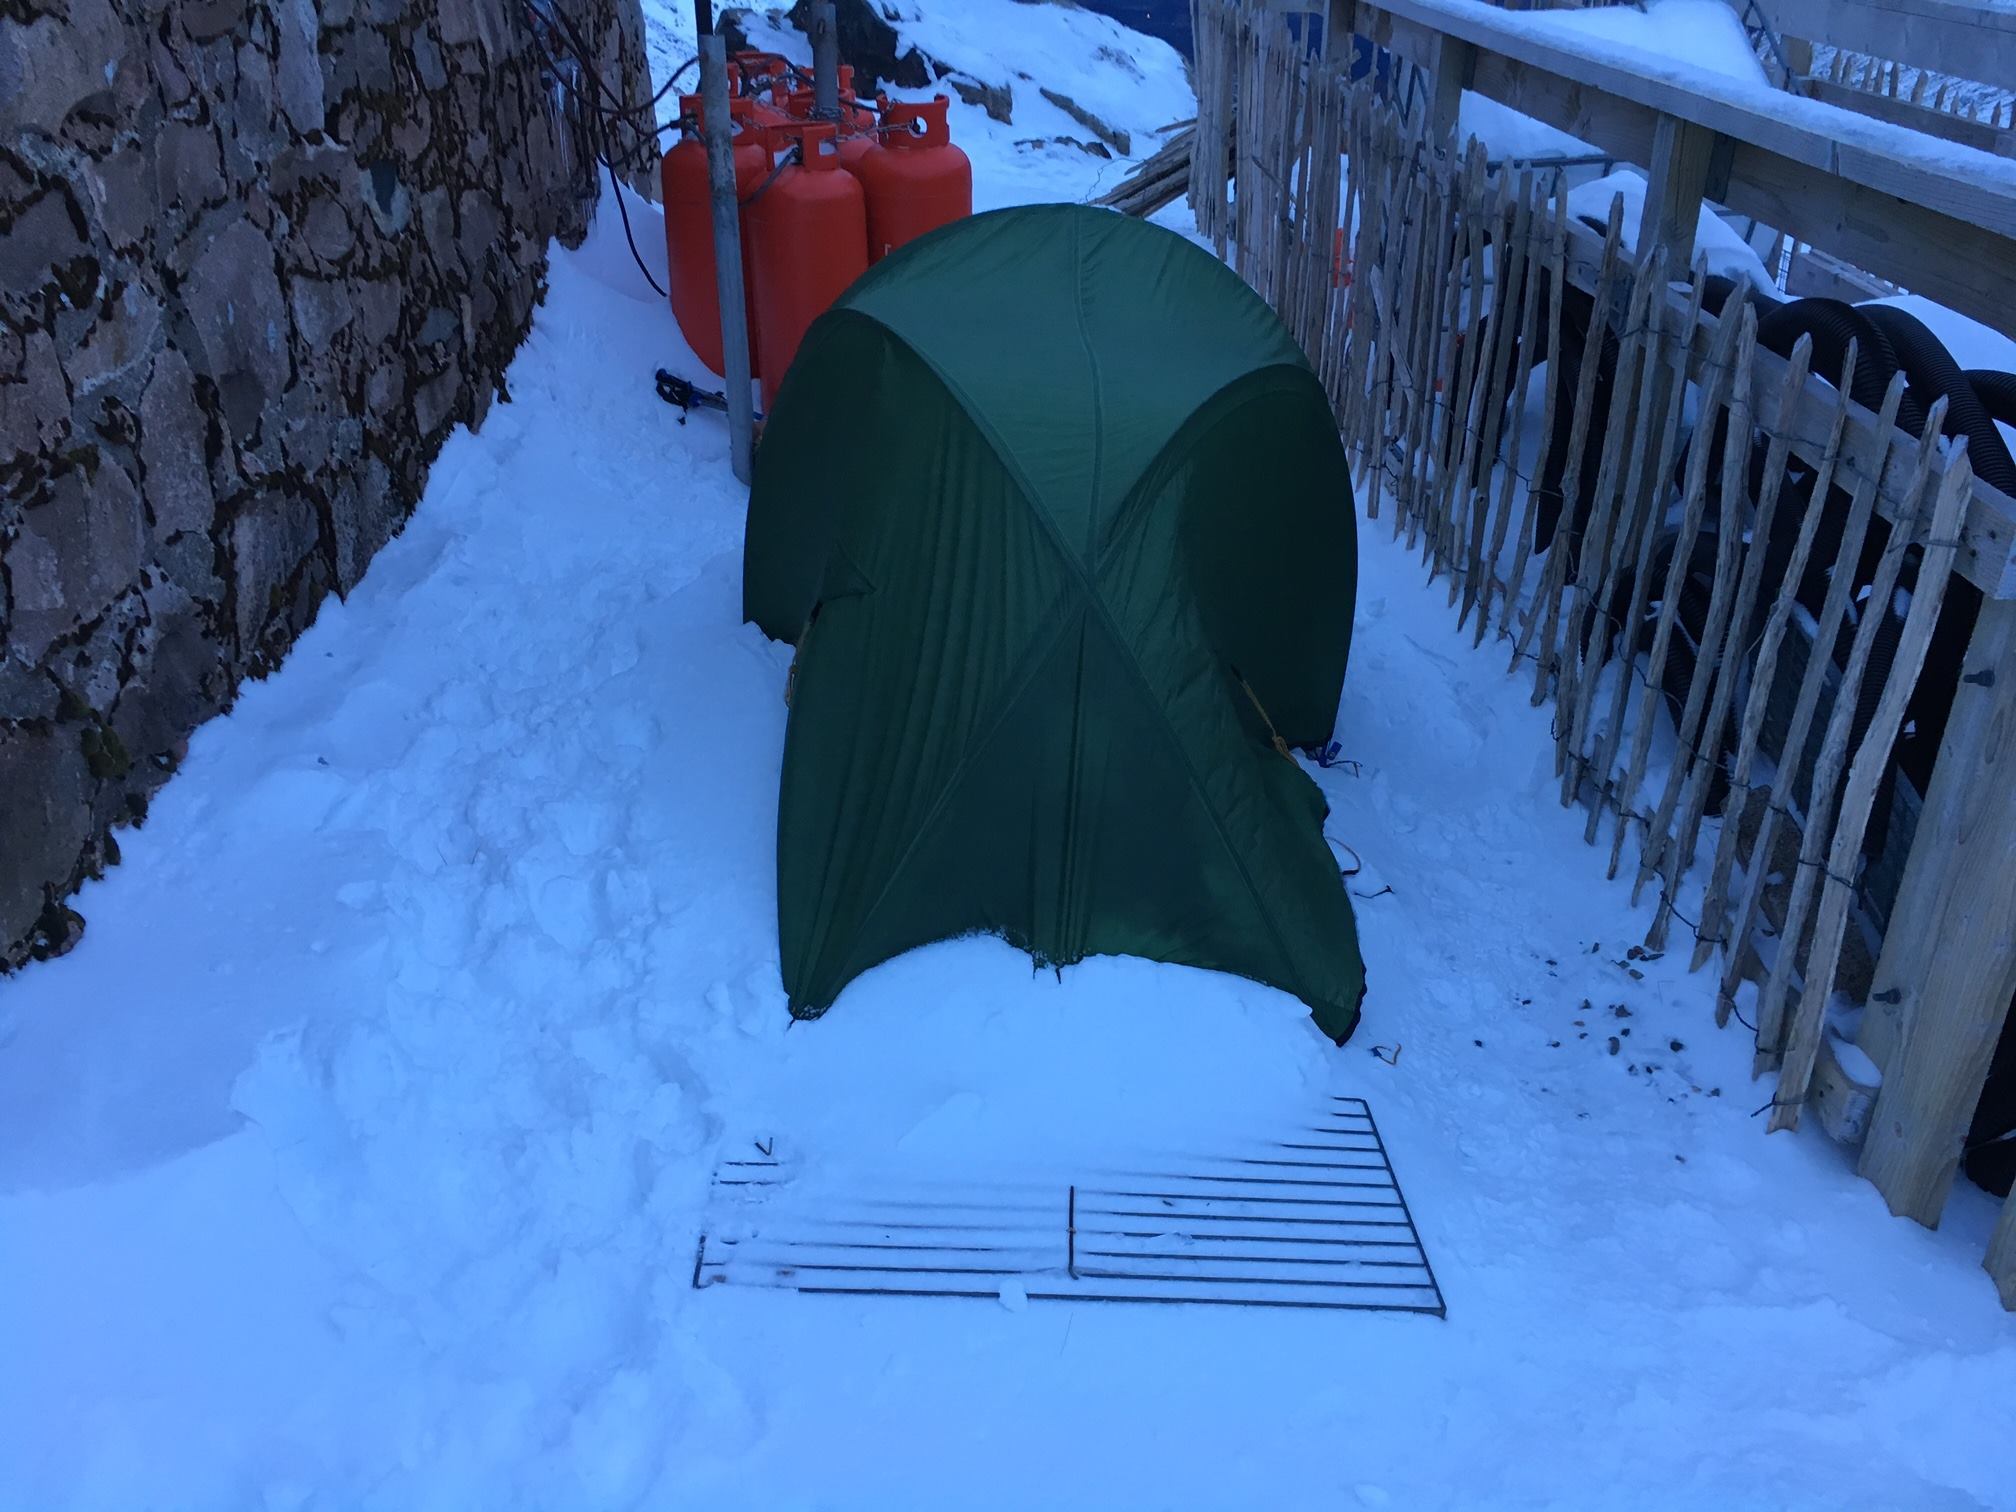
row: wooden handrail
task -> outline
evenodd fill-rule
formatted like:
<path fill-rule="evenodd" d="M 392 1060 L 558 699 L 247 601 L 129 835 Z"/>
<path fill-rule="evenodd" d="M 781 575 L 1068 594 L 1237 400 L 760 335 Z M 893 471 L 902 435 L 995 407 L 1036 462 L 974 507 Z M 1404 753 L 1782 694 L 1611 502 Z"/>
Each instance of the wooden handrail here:
<path fill-rule="evenodd" d="M 1763 12 L 1780 36 L 1801 38 L 2008 89 L 2016 77 L 2016 11 L 1957 0 L 1761 0 Z"/>
<path fill-rule="evenodd" d="M 2011 335 L 2016 327 L 2016 162 L 1955 144 L 1935 143 L 1903 127 L 1647 54 L 1618 49 L 1578 49 L 1569 35 L 1474 0 L 1355 0 L 1352 29 L 1447 79 L 1456 54 L 1460 84 L 1630 160 L 1650 164 L 1662 117 L 1713 137 L 1705 169 L 1708 196 Z"/>

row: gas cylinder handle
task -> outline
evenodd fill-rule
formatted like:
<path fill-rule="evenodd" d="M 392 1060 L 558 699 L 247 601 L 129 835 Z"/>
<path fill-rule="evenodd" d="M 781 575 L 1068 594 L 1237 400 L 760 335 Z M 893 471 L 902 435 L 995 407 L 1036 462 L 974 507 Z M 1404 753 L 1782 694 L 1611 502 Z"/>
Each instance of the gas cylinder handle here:
<path fill-rule="evenodd" d="M 948 118 L 949 97 L 940 95 L 928 102 L 890 103 L 885 109 L 882 120 L 885 145 L 897 148 L 931 148 L 949 145 L 950 137 Z"/>
<path fill-rule="evenodd" d="M 839 166 L 837 147 L 838 125 L 832 122 L 794 122 L 786 129 L 787 135 L 798 138 L 801 162 L 805 168 L 817 170 L 830 170 Z M 832 147 L 831 151 L 821 150 L 828 145 Z"/>

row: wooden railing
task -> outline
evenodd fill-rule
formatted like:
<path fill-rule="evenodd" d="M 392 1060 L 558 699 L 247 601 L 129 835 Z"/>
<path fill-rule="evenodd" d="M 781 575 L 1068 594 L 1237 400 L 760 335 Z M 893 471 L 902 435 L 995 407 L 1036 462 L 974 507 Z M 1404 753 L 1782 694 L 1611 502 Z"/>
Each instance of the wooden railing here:
<path fill-rule="evenodd" d="M 1333 56 L 1353 29 L 1429 70 L 1429 107 L 1406 121 L 1377 91 L 1291 40 L 1275 1 L 1194 0 L 1199 107 L 1190 193 L 1199 228 L 1279 312 L 1326 383 L 1355 464 L 1361 507 L 1423 550 L 1477 644 L 1494 634 L 1555 716 L 1562 802 L 1582 802 L 1616 876 L 1636 838 L 1635 888 L 1657 896 L 1647 946 L 1663 949 L 1675 919 L 1695 933 L 1694 966 L 1720 961 L 1722 1017 L 1754 1005 L 1759 1069 L 1779 1071 L 1771 1128 L 1791 1128 L 1811 1108 L 1835 1136 L 1863 1142 L 1862 1167 L 1900 1213 L 1936 1222 L 2016 977 L 2016 506 L 1938 441 L 1940 412 L 1913 438 L 1895 428 L 1902 376 L 1877 415 L 1850 400 L 1847 373 L 1812 374 L 1810 342 L 1782 357 L 1757 344 L 1755 308 L 1739 298 L 1712 315 L 1702 268 L 1689 266 L 1701 199 L 1775 204 L 1776 223 L 1910 286 L 1957 292 L 2006 322 L 2016 270 L 2016 179 L 1949 170 L 1865 121 L 1849 143 L 1828 138 L 1825 106 L 1634 75 L 1615 57 L 1581 57 L 1468 0 L 1318 0 Z M 1949 582 L 1976 586 L 1984 600 L 1878 958 L 1856 960 L 1859 866 L 1868 826 Z M 1491 168 L 1481 147 L 1453 137 L 1463 89 L 1477 88 L 1649 169 L 1644 215 L 1628 238 L 1618 202 L 1600 235 L 1568 215 L 1560 177 Z M 1919 560 L 1892 660 L 1880 666 L 1881 615 L 1850 603 L 1863 539 L 1883 541 L 1868 604 L 1890 605 L 1909 554 Z M 1868 1002 L 1860 1040 L 1884 1070 L 1879 1086 L 1854 1077 L 1828 1017 L 1837 990 Z M 1989 1257 L 2006 1301 L 2016 1307 L 2016 1201 Z M 1755 435 L 1764 452 L 1753 490 L 1750 447 L 1692 445 L 1682 420 L 1692 397 L 1693 435 Z M 1832 584 L 1817 611 L 1797 604 L 1808 559 Z M 1549 499 L 1563 501 L 1560 531 L 1543 550 L 1535 528 Z M 1605 328 L 1617 340 L 1613 382 L 1598 381 Z M 1775 528 L 1797 543 L 1788 562 L 1761 549 Z M 1698 614 L 1683 619 L 1686 580 L 1699 574 Z"/>
<path fill-rule="evenodd" d="M 2016 11 L 1957 0 L 1756 0 L 1763 14 L 1780 38 L 1796 89 L 1815 99 L 2004 157 L 2016 155 L 2012 118 L 2016 106 Z"/>

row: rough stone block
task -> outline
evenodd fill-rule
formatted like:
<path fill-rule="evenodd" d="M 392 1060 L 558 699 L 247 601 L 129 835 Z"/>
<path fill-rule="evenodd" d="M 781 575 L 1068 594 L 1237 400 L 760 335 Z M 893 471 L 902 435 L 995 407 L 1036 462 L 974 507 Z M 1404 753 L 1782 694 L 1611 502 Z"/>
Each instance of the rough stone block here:
<path fill-rule="evenodd" d="M 85 163 L 82 176 L 90 191 L 94 216 L 109 243 L 116 249 L 138 248 L 153 228 L 157 212 L 157 177 L 149 171 L 147 156 L 138 144 L 128 144 L 106 158 Z"/>
<path fill-rule="evenodd" d="M 257 384 L 260 401 L 279 395 L 290 372 L 286 338 L 288 316 L 275 269 L 272 248 L 253 226 L 241 219 L 215 237 L 198 257 L 185 287 L 185 298 L 206 358 L 206 369 L 225 387 L 230 377 L 248 377 Z"/>
<path fill-rule="evenodd" d="M 35 292 L 54 282 L 61 270 L 90 255 L 90 246 L 83 229 L 83 223 L 66 189 L 59 183 L 45 190 L 15 218 L 14 223 L 0 240 L 0 287 L 10 291 Z"/>
<path fill-rule="evenodd" d="M 23 942 L 41 915 L 48 889 L 67 891 L 92 832 L 90 793 L 93 785 L 75 728 L 61 726 L 0 728 L 0 830 L 9 840 L 6 864 L 0 866 L 0 940 Z"/>
<path fill-rule="evenodd" d="M 301 496 L 276 487 L 263 492 L 231 522 L 228 546 L 232 576 L 234 623 L 240 656 L 248 658 L 259 645 L 267 622 L 284 611 L 284 588 L 318 542 L 318 522 L 313 505 Z"/>
<path fill-rule="evenodd" d="M 223 202 L 227 192 L 216 129 L 208 126 L 172 121 L 164 124 L 153 145 L 158 203 L 163 210 L 193 215 L 207 206 Z"/>
<path fill-rule="evenodd" d="M 162 541 L 182 531 L 208 531 L 214 512 L 214 501 L 204 457 L 207 446 L 208 421 L 195 401 L 194 376 L 181 353 L 170 347 L 158 356 L 142 398 L 140 451 L 146 500 L 153 519 L 154 537 Z"/>
<path fill-rule="evenodd" d="M 77 466 L 52 479 L 48 501 L 24 513 L 16 539 L 6 548 L 5 558 L 14 598 L 10 648 L 30 661 L 39 661 L 51 643 L 76 625 L 100 615 L 137 572 L 142 559 L 144 527 L 137 488 L 116 461 L 101 455 L 93 476 Z"/>

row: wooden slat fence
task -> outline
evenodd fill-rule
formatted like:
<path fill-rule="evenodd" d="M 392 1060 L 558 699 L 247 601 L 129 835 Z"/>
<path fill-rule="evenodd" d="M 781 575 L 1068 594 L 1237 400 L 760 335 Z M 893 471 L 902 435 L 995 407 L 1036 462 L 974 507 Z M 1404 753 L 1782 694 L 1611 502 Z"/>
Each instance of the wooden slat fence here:
<path fill-rule="evenodd" d="M 1482 147 L 1435 136 L 1433 108 L 1410 122 L 1371 84 L 1292 42 L 1277 13 L 1231 0 L 1193 0 L 1199 106 L 1189 187 L 1199 230 L 1271 304 L 1304 346 L 1331 396 L 1364 513 L 1419 551 L 1476 646 L 1495 638 L 1537 704 L 1553 703 L 1561 802 L 1587 806 L 1586 838 L 1655 905 L 1645 946 L 1663 951 L 1676 921 L 1691 934 L 1694 967 L 1717 964 L 1722 1017 L 1754 1014 L 1758 1069 L 1779 1072 L 1770 1127 L 1791 1128 L 1814 1105 L 1851 1138 L 1869 1121 L 1870 1089 L 1845 1087 L 1830 1018 L 1838 988 L 1859 999 L 1882 972 L 1855 928 L 1864 842 L 1949 581 L 1959 572 L 2000 583 L 1998 504 L 1983 501 L 1965 459 L 1938 441 L 1943 400 L 1915 438 L 1895 428 L 1903 377 L 1874 417 L 1848 401 L 1855 351 L 1843 371 L 1814 375 L 1808 338 L 1783 358 L 1757 345 L 1755 308 L 1740 290 L 1718 299 L 1702 267 L 1668 266 L 1669 243 L 1630 252 L 1618 203 L 1600 231 L 1570 214 L 1561 174 L 1488 164 Z M 1881 543 L 1866 603 L 1851 594 L 1866 545 Z M 1830 585 L 1817 611 L 1797 596 L 1822 568 Z M 2004 601 L 1991 596 L 1976 645 L 2005 622 Z M 1905 874 L 1939 866 L 1915 848 Z M 1920 847 L 1951 839 L 1921 823 Z M 1908 600 L 1899 624 L 1879 608 Z"/>

